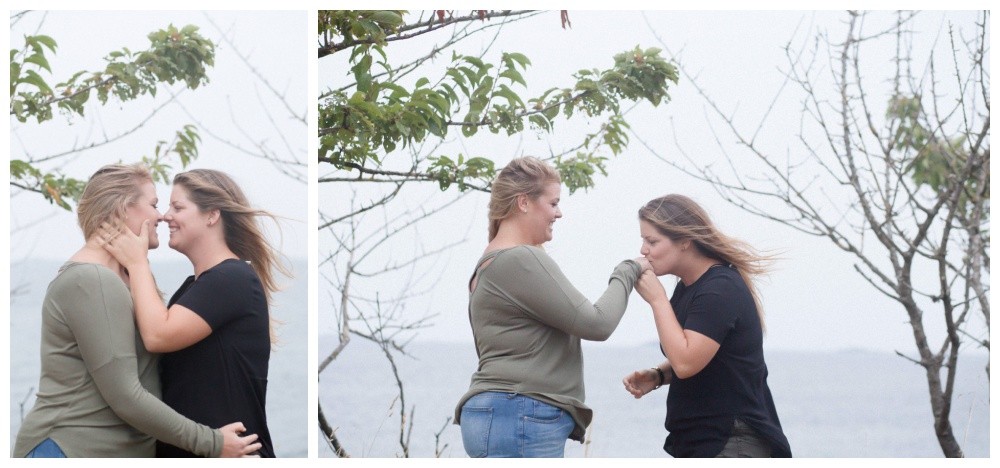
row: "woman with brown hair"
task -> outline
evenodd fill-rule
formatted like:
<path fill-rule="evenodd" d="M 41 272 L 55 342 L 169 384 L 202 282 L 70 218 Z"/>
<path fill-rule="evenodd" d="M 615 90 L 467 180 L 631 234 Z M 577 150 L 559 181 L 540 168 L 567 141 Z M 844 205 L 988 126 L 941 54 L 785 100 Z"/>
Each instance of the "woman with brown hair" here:
<path fill-rule="evenodd" d="M 469 389 L 456 406 L 455 421 L 461 425 L 464 448 L 470 457 L 562 457 L 567 439 L 581 441 L 593 413 L 584 403 L 583 366 L 580 339 L 603 341 L 609 337 L 623 316 L 629 294 L 642 269 L 639 261 L 623 260 L 612 272 L 607 289 L 596 303 L 591 302 L 571 284 L 553 260 L 540 246 L 553 238 L 553 223 L 562 216 L 559 206 L 561 186 L 559 172 L 535 157 L 513 159 L 500 173 L 492 184 L 489 211 L 489 242 L 469 282 L 469 316 L 479 361 Z"/>
<path fill-rule="evenodd" d="M 661 349 L 667 360 L 653 368 L 635 371 L 623 380 L 625 387 L 636 399 L 663 385 L 670 385 L 665 426 L 669 433 L 663 448 L 674 457 L 791 457 L 791 451 L 780 424 L 766 379 L 768 373 L 763 354 L 763 310 L 753 278 L 766 272 L 770 258 L 759 254 L 746 243 L 726 236 L 715 227 L 704 210 L 689 197 L 673 194 L 652 200 L 639 210 L 640 230 L 643 242 L 641 252 L 653 268 L 641 275 L 635 288 L 652 309 Z M 680 279 L 669 300 L 657 276 L 672 274 Z"/>
<path fill-rule="evenodd" d="M 61 268 L 47 289 L 42 309 L 41 374 L 36 402 L 19 429 L 13 452 L 16 457 L 147 457 L 155 454 L 155 438 L 181 447 L 204 456 L 240 456 L 257 450 L 256 435 L 240 437 L 245 427 L 235 417 L 206 426 L 187 419 L 159 400 L 161 390 L 157 356 L 149 352 L 137 338 L 131 300 L 126 285 L 129 279 L 121 264 L 100 246 L 99 225 L 117 220 L 127 232 L 139 232 L 141 226 L 156 225 L 161 217 L 156 207 L 158 200 L 149 170 L 145 166 L 116 164 L 102 167 L 89 180 L 77 204 L 77 217 L 86 242 Z M 155 233 L 144 238 L 144 250 L 158 247 L 159 240 Z M 219 431 L 208 427 L 226 426 Z"/>
<path fill-rule="evenodd" d="M 276 269 L 290 276 L 278 260 L 278 252 L 270 246 L 257 222 L 258 217 L 272 215 L 252 207 L 241 190 L 230 177 L 219 171 L 200 169 L 175 175 L 169 210 L 162 216 L 170 231 L 169 246 L 188 257 L 194 267 L 194 275 L 188 278 L 165 305 L 159 295 L 145 255 L 145 239 L 152 236 L 148 223 L 143 224 L 138 236 L 126 231 L 119 233 L 109 232 L 109 240 L 104 247 L 130 271 L 131 294 L 135 303 L 138 328 L 148 349 L 164 353 L 161 365 L 164 401 L 180 413 L 206 424 L 222 419 L 237 418 L 244 422 L 248 431 L 259 436 L 261 457 L 275 457 L 267 424 L 265 407 L 270 350 L 274 341 L 269 310 L 270 294 L 278 289 L 271 269 Z M 171 444 L 159 443 L 156 456 L 165 457 L 192 456 L 191 452 Z"/>

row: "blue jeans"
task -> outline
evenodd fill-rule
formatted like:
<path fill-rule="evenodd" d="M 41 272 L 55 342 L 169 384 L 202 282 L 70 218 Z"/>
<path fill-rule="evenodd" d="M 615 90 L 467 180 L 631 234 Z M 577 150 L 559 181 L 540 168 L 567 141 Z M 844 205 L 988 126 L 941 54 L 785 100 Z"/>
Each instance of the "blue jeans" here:
<path fill-rule="evenodd" d="M 67 458 L 65 454 L 58 445 L 50 438 L 46 438 L 46 439 L 30 451 L 26 456 L 26 458 Z"/>
<path fill-rule="evenodd" d="M 532 398 L 514 393 L 484 392 L 472 397 L 463 405 L 461 413 L 461 428 L 464 448 L 469 456 L 474 458 L 491 457 L 543 457 L 547 458 L 564 457 L 565 443 L 576 425 L 571 416 L 564 410 Z"/>

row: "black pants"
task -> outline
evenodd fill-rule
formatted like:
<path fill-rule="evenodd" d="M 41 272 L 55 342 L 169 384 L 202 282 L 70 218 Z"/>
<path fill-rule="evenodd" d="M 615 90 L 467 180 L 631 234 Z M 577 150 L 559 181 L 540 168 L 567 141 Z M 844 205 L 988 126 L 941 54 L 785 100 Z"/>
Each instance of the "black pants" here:
<path fill-rule="evenodd" d="M 732 434 L 723 449 L 715 458 L 767 458 L 771 456 L 771 448 L 769 443 L 759 435 L 749 426 L 738 419 L 735 419 L 733 427 Z"/>

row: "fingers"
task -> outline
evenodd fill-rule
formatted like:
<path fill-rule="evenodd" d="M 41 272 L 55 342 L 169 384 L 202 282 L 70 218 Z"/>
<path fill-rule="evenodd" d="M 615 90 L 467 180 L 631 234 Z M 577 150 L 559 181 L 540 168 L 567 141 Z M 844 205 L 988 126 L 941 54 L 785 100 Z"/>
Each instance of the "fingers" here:
<path fill-rule="evenodd" d="M 262 443 L 256 442 L 245 446 L 242 453 L 244 457 L 259 457 L 255 454 L 262 448 Z"/>
<path fill-rule="evenodd" d="M 100 246 L 110 245 L 119 235 L 121 231 L 113 229 L 110 225 L 104 222 L 98 227 L 97 234 L 97 241 Z"/>
<path fill-rule="evenodd" d="M 148 220 L 144 220 L 140 229 L 140 237 L 147 238 L 148 238 L 149 234 L 149 220 L 147 219 Z"/>
<path fill-rule="evenodd" d="M 222 427 L 222 430 L 231 430 L 237 434 L 241 433 L 246 432 L 246 428 L 242 422 L 234 422 Z M 255 437 L 254 441 L 257 438 Z"/>
<path fill-rule="evenodd" d="M 637 380 L 639 377 L 639 372 L 635 371 L 623 379 L 623 384 L 625 388 L 633 397 L 637 399 L 641 398 L 644 394 L 642 390 L 637 384 Z"/>
<path fill-rule="evenodd" d="M 252 454 L 258 451 L 262 446 L 261 442 L 257 442 L 259 438 L 258 434 L 255 433 L 240 437 L 240 442 L 245 444 L 241 452 L 245 456 Z M 239 432 L 245 432 L 245 428 L 244 430 Z"/>

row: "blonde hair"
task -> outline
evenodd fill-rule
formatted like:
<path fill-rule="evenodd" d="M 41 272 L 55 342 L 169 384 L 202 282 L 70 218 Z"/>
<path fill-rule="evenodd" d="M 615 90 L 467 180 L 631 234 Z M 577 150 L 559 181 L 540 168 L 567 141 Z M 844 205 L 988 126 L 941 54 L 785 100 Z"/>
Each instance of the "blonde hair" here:
<path fill-rule="evenodd" d="M 190 200 L 203 212 L 219 209 L 226 244 L 240 259 L 248 261 L 263 285 L 268 304 L 272 303 L 272 293 L 280 290 L 272 271 L 276 269 L 287 277 L 293 276 L 280 260 L 280 253 L 270 245 L 257 221 L 257 217 L 268 217 L 275 221 L 275 216 L 266 211 L 253 208 L 239 186 L 226 174 L 220 171 L 205 169 L 197 169 L 177 174 L 172 182 L 187 189 Z M 276 342 L 274 331 L 276 320 L 271 316 L 269 330 L 272 343 Z"/>
<path fill-rule="evenodd" d="M 677 194 L 670 194 L 650 201 L 638 211 L 639 218 L 649 223 L 656 228 L 658 232 L 674 242 L 689 240 L 702 255 L 734 267 L 744 280 L 753 298 L 763 331 L 765 329 L 764 312 L 758 291 L 754 282 L 755 277 L 768 273 L 774 260 L 772 256 L 762 254 L 746 242 L 728 236 L 719 231 L 712 222 L 705 210 L 690 198 Z"/>
<path fill-rule="evenodd" d="M 489 229 L 488 240 L 492 241 L 497 235 L 501 221 L 511 215 L 516 209 L 518 196 L 525 195 L 534 200 L 541 196 L 547 184 L 553 182 L 559 183 L 561 179 L 559 172 L 548 164 L 534 157 L 527 156 L 514 159 L 508 163 L 491 184 L 491 196 L 489 204 Z"/>
<path fill-rule="evenodd" d="M 85 241 L 95 235 L 102 222 L 117 224 L 125 222 L 127 208 L 136 203 L 141 194 L 140 186 L 144 183 L 153 181 L 148 167 L 140 163 L 134 164 L 113 164 L 102 167 L 90 177 L 77 204 L 77 213 L 78 223 L 83 232 Z"/>

